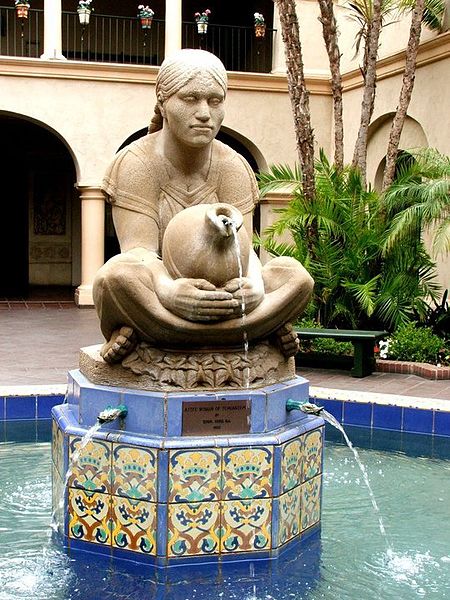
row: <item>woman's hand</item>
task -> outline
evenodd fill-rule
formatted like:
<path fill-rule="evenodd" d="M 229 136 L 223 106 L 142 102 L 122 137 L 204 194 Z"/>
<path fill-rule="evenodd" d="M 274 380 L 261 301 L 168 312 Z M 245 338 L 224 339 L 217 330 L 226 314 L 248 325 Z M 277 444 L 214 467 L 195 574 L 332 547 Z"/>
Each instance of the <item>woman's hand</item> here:
<path fill-rule="evenodd" d="M 203 322 L 227 320 L 239 315 L 240 306 L 238 299 L 234 298 L 232 293 L 222 289 L 218 289 L 211 283 L 203 279 L 196 279 L 181 278 L 173 280 L 164 280 L 158 288 L 157 293 L 161 302 L 166 309 L 182 318 L 196 322 Z"/>
<path fill-rule="evenodd" d="M 240 278 L 235 278 L 227 282 L 224 288 L 225 291 L 230 293 L 234 299 L 239 302 L 239 309 L 235 316 L 242 316 L 243 311 L 246 315 L 247 314 L 254 310 L 262 301 L 264 297 L 264 289 L 261 280 L 261 285 L 257 285 L 253 280 L 247 277 Z"/>

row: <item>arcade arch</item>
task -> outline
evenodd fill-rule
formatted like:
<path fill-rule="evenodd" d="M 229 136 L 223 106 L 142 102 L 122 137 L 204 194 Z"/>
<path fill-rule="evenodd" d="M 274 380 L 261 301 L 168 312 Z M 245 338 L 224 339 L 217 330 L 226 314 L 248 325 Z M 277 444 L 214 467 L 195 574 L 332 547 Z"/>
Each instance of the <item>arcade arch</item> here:
<path fill-rule="evenodd" d="M 59 135 L 44 124 L 18 114 L 2 112 L 0 116 L 0 175 L 2 182 L 2 201 L 3 224 L 0 246 L 1 256 L 8 258 L 1 261 L 0 282 L 0 295 L 8 297 L 28 297 L 36 286 L 61 286 L 72 288 L 78 285 L 80 276 L 80 203 L 74 186 L 77 179 L 77 166 L 70 148 Z"/>

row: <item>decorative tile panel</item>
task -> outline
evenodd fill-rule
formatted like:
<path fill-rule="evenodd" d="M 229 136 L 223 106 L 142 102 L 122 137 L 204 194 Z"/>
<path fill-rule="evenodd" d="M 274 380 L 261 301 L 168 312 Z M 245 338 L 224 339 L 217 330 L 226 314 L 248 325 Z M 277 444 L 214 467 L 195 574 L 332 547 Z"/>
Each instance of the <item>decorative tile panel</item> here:
<path fill-rule="evenodd" d="M 286 492 L 301 484 L 302 464 L 302 438 L 299 437 L 282 445 L 281 473 L 281 491 Z"/>
<path fill-rule="evenodd" d="M 272 489 L 273 446 L 266 446 L 262 447 L 242 448 L 232 448 L 224 452 L 223 465 L 223 473 L 224 485 L 223 498 L 227 500 L 238 499 L 267 498 L 272 496 Z"/>
<path fill-rule="evenodd" d="M 208 449 L 196 450 L 171 450 L 169 458 L 169 502 L 186 502 L 211 501 L 220 499 L 221 450 Z"/>
<path fill-rule="evenodd" d="M 322 476 L 320 475 L 301 485 L 301 530 L 303 531 L 320 521 L 321 505 L 321 486 Z"/>
<path fill-rule="evenodd" d="M 111 515 L 110 496 L 106 494 L 75 489 L 69 489 L 69 537 L 74 539 L 106 545 L 110 545 L 111 541 L 110 524 Z"/>
<path fill-rule="evenodd" d="M 106 492 L 110 493 L 111 489 L 111 443 L 98 440 L 91 440 L 77 452 L 80 445 L 80 437 L 71 436 L 69 448 L 69 464 L 72 471 L 69 481 L 69 486 L 84 489 L 89 491 Z"/>
<path fill-rule="evenodd" d="M 156 491 L 157 477 L 157 450 L 122 444 L 113 444 L 112 493 L 118 496 L 139 500 L 156 501 L 157 495 Z"/>
<path fill-rule="evenodd" d="M 316 475 L 321 472 L 322 454 L 322 429 L 317 429 L 304 436 L 303 465 L 303 481 L 307 481 Z"/>
<path fill-rule="evenodd" d="M 301 498 L 300 487 L 297 487 L 280 496 L 279 501 L 279 520 L 278 541 L 277 545 L 281 546 L 300 533 L 300 500 Z"/>
<path fill-rule="evenodd" d="M 196 503 L 180 503 L 168 505 L 168 557 L 194 555 L 202 555 L 215 554 L 219 553 L 220 517 L 219 502 L 200 502 Z"/>
<path fill-rule="evenodd" d="M 55 466 L 61 477 L 63 475 L 64 465 L 64 433 L 59 427 L 56 421 L 53 418 L 52 423 L 52 459 Z"/>
<path fill-rule="evenodd" d="M 221 552 L 224 553 L 267 550 L 271 549 L 271 531 L 272 499 L 258 499 L 256 500 L 245 500 L 223 501 L 222 506 L 221 533 Z"/>
<path fill-rule="evenodd" d="M 113 521 L 112 540 L 113 547 L 134 551 L 149 555 L 156 555 L 156 504 L 151 502 L 113 496 L 112 501 L 112 517 Z"/>

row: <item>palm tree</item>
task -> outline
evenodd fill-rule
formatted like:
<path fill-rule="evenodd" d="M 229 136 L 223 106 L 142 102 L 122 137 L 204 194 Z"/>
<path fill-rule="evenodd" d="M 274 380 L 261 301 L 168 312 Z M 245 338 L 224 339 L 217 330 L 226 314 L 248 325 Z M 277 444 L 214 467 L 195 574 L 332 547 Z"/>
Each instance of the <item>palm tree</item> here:
<path fill-rule="evenodd" d="M 258 242 L 273 255 L 290 255 L 301 261 L 315 279 L 315 287 L 312 305 L 314 316 L 322 325 L 359 328 L 380 327 L 391 329 L 427 312 L 426 297 L 437 298 L 438 287 L 434 280 L 435 268 L 419 237 L 407 243 L 394 244 L 383 253 L 388 221 L 380 206 L 378 193 L 366 188 L 358 168 L 349 167 L 339 168 L 330 164 L 321 150 L 320 157 L 315 166 L 316 180 L 316 195 L 312 203 L 306 200 L 302 191 L 302 180 L 300 170 L 278 165 L 259 176 L 262 195 L 279 187 L 291 186 L 293 198 L 288 207 L 279 211 L 280 219 L 266 230 L 264 238 Z M 277 236 L 288 230 L 292 237 L 292 243 L 278 243 Z M 308 233 L 313 226 L 316 234 L 312 240 Z"/>
<path fill-rule="evenodd" d="M 425 23 L 430 29 L 440 30 L 445 7 L 443 0 L 412 0 L 412 15 L 409 39 L 406 51 L 405 69 L 398 104 L 391 128 L 386 156 L 386 164 L 383 178 L 382 191 L 386 190 L 394 181 L 399 144 L 403 127 L 413 90 L 415 78 L 416 62 L 422 27 Z M 404 8 L 411 9 L 411 0 L 403 0 Z"/>
<path fill-rule="evenodd" d="M 343 100 L 342 79 L 340 69 L 340 52 L 338 42 L 338 33 L 336 19 L 334 13 L 333 0 L 319 0 L 319 5 L 321 13 L 319 20 L 322 24 L 323 36 L 329 60 L 333 101 L 334 131 L 334 164 L 340 168 L 343 168 L 344 156 L 344 140 L 343 117 Z"/>
<path fill-rule="evenodd" d="M 410 240 L 419 237 L 423 231 L 430 227 L 434 228 L 433 250 L 435 254 L 446 252 L 450 252 L 450 157 L 441 154 L 438 150 L 430 148 L 409 152 L 413 160 L 406 161 L 399 168 L 395 181 L 385 192 L 383 198 L 384 209 L 388 218 L 391 222 L 385 244 L 386 251 L 399 244 L 406 243 Z"/>
<path fill-rule="evenodd" d="M 377 61 L 380 35 L 384 19 L 394 7 L 394 0 L 352 0 L 349 4 L 353 12 L 352 17 L 359 23 L 360 27 L 357 39 L 356 49 L 359 50 L 360 41 L 364 40 L 364 47 L 363 64 L 361 69 L 364 80 L 363 95 L 361 106 L 360 124 L 354 149 L 352 165 L 359 168 L 364 184 L 366 179 L 368 131 L 375 104 L 376 82 L 376 65 Z"/>
<path fill-rule="evenodd" d="M 315 194 L 314 169 L 314 138 L 310 115 L 309 94 L 306 87 L 302 54 L 295 0 L 275 0 L 279 13 L 282 36 L 285 48 L 288 86 L 293 115 L 299 161 L 302 166 L 303 187 L 305 195 L 311 201 Z"/>

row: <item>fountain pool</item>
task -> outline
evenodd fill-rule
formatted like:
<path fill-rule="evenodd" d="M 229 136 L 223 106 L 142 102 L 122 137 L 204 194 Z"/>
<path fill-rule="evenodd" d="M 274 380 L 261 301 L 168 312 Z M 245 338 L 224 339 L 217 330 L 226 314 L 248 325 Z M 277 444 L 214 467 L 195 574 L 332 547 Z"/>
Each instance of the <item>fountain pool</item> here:
<path fill-rule="evenodd" d="M 358 466 L 337 433 L 327 429 L 325 452 L 322 527 L 321 535 L 311 538 L 305 549 L 291 549 L 277 561 L 223 565 L 220 573 L 209 571 L 208 566 L 189 566 L 189 572 L 178 569 L 171 573 L 169 582 L 157 582 L 151 567 L 137 566 L 134 573 L 129 564 L 123 570 L 119 564 L 106 566 L 96 558 L 77 557 L 76 561 L 67 557 L 56 540 L 49 525 L 51 513 L 51 482 L 50 425 L 40 421 L 37 435 L 35 423 L 8 423 L 7 441 L 0 445 L 0 600 L 122 600 L 139 598 L 143 600 L 229 600 L 408 600 L 416 598 L 443 600 L 450 597 L 450 522 L 448 508 L 450 493 L 450 451 L 448 439 L 350 427 L 346 428 L 365 465 L 385 524 L 391 552 L 380 534 L 377 518 Z"/>

